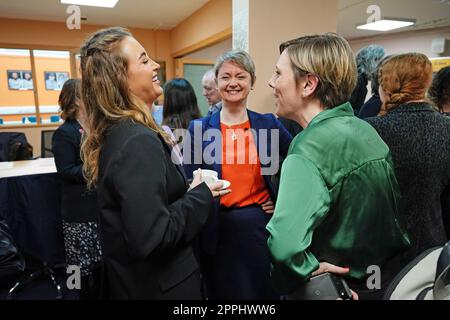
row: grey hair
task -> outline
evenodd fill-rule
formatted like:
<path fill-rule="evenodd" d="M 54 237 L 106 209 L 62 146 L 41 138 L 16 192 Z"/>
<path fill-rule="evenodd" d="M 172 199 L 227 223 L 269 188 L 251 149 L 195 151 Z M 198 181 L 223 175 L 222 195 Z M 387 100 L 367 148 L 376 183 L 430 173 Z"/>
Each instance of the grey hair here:
<path fill-rule="evenodd" d="M 211 75 L 211 76 L 215 78 L 215 72 L 214 68 L 212 68 L 208 70 L 203 74 L 203 77 Z"/>
<path fill-rule="evenodd" d="M 356 61 L 358 70 L 358 74 L 362 74 L 368 77 L 376 70 L 379 62 L 385 54 L 384 48 L 378 45 L 370 45 L 363 48 L 357 53 L 356 57 Z"/>
<path fill-rule="evenodd" d="M 216 80 L 217 81 L 219 71 L 222 66 L 224 62 L 231 62 L 236 65 L 242 68 L 246 71 L 251 75 L 251 84 L 253 85 L 256 79 L 255 68 L 254 62 L 248 53 L 244 51 L 233 50 L 225 53 L 220 56 L 216 62 L 214 69 Z"/>

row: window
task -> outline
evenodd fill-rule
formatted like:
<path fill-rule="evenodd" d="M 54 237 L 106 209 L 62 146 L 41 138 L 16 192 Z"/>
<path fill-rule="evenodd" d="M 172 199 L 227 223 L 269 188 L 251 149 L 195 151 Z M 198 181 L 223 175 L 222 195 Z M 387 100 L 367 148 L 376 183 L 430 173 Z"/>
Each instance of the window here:
<path fill-rule="evenodd" d="M 39 103 L 40 118 L 42 119 L 42 124 L 56 123 L 62 121 L 59 116 L 59 112 L 58 99 L 63 85 L 70 77 L 70 52 L 66 51 L 33 50 L 33 53 L 35 64 L 37 88 L 37 92 Z"/>
<path fill-rule="evenodd" d="M 29 50 L 21 49 L 6 49 L 0 48 L 0 126 L 10 125 L 33 124 L 37 123 L 35 99 L 34 96 L 34 86 L 32 76 L 32 70 Z"/>
<path fill-rule="evenodd" d="M 0 48 L 0 128 L 8 126 L 27 125 L 56 124 L 62 121 L 59 115 L 59 111 L 58 100 L 61 89 L 65 81 L 71 77 L 71 65 L 70 61 L 71 55 L 69 51 L 36 50 Z"/>

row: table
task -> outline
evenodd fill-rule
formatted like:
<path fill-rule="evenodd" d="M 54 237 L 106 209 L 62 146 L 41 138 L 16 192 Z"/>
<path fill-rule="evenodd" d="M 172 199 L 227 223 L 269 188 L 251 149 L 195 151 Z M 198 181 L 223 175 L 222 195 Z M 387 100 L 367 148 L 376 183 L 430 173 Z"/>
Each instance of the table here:
<path fill-rule="evenodd" d="M 53 157 L 34 160 L 10 162 L 0 162 L 0 217 L 5 219 L 18 246 L 21 251 L 51 265 L 60 263 L 64 263 L 64 243 L 62 229 L 61 206 L 60 202 L 61 196 L 61 182 L 57 174 Z"/>
<path fill-rule="evenodd" d="M 37 174 L 57 173 L 55 162 L 54 163 L 54 158 L 40 158 L 35 160 L 18 161 L 8 162 L 0 162 L 0 178 L 13 177 L 23 176 Z"/>

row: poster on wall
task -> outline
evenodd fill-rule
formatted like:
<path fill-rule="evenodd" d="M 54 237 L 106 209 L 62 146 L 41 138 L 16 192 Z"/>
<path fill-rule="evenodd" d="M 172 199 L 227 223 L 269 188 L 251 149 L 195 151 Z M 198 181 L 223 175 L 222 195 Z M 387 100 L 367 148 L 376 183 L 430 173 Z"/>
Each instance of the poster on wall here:
<path fill-rule="evenodd" d="M 61 90 L 64 84 L 69 78 L 69 74 L 70 73 L 66 72 L 45 71 L 44 74 L 45 82 L 45 86 L 46 90 Z"/>
<path fill-rule="evenodd" d="M 10 90 L 33 90 L 34 86 L 33 88 L 32 72 L 28 70 L 7 70 L 8 88 Z"/>
<path fill-rule="evenodd" d="M 430 58 L 432 65 L 434 74 L 435 73 L 436 73 L 441 69 L 450 66 L 450 57 L 440 57 L 438 58 Z"/>

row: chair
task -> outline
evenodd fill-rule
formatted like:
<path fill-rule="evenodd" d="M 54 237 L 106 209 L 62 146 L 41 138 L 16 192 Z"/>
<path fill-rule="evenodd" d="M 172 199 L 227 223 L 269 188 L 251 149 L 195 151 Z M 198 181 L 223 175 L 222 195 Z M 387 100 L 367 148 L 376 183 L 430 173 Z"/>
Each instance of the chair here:
<path fill-rule="evenodd" d="M 4 124 L 4 121 L 1 117 L 0 120 L 0 125 Z"/>
<path fill-rule="evenodd" d="M 54 157 L 52 150 L 52 139 L 53 135 L 56 130 L 42 130 L 41 133 L 41 157 L 43 158 L 47 158 Z"/>
<path fill-rule="evenodd" d="M 37 117 L 35 116 L 31 116 L 27 117 L 23 117 L 22 119 L 22 123 L 26 123 L 27 121 L 31 123 L 37 123 Z"/>
<path fill-rule="evenodd" d="M 60 116 L 56 115 L 52 115 L 51 117 L 50 115 L 50 122 L 52 123 L 59 122 L 60 120 Z"/>
<path fill-rule="evenodd" d="M 4 161 L 25 160 L 30 160 L 32 157 L 32 146 L 28 142 L 26 137 L 24 133 L 20 132 L 0 132 L 0 162 Z M 27 148 L 31 148 L 31 152 Z"/>

